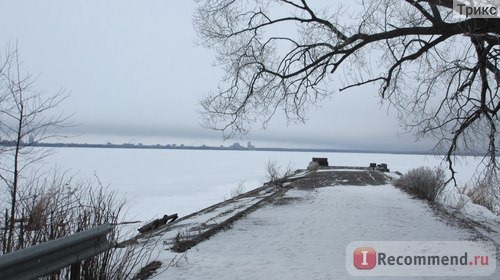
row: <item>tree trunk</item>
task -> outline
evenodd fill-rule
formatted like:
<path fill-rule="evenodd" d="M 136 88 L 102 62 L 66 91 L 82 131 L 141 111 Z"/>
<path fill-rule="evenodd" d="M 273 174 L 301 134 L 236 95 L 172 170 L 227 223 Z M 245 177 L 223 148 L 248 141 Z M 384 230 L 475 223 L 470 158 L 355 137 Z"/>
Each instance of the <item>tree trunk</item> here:
<path fill-rule="evenodd" d="M 22 94 L 20 92 L 19 101 L 19 115 L 16 139 L 16 145 L 14 157 L 14 168 L 13 181 L 11 191 L 11 209 L 10 218 L 8 239 L 7 246 L 7 252 L 11 252 L 13 247 L 13 240 L 15 225 L 15 213 L 17 201 L 17 193 L 19 177 L 19 159 L 20 151 L 22 143 L 22 132 L 24 116 L 24 107 L 22 98 Z"/>

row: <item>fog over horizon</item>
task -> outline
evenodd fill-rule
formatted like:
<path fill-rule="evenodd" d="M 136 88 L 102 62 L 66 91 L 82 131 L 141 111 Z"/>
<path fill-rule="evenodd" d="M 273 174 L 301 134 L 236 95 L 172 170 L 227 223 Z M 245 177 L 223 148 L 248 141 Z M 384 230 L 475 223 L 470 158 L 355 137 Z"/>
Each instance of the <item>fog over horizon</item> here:
<path fill-rule="evenodd" d="M 324 100 L 320 108 L 311 108 L 306 115 L 306 123 L 288 123 L 283 115 L 278 114 L 263 131 L 258 125 L 244 138 L 223 141 L 221 132 L 201 128 L 199 99 L 215 90 L 224 70 L 214 65 L 214 53 L 196 43 L 197 38 L 192 21 L 195 1 L 82 0 L 76 1 L 52 0 L 41 1 L 31 0 L 3 0 L 0 6 L 6 12 L 0 19 L 3 31 L 0 35 L 0 49 L 4 51 L 8 44 L 18 44 L 23 71 L 32 73 L 37 79 L 34 87 L 51 93 L 65 88 L 69 96 L 60 109 L 69 114 L 74 113 L 73 120 L 81 125 L 67 129 L 63 133 L 75 136 L 60 141 L 82 143 L 123 143 L 207 145 L 230 145 L 235 142 L 245 143 L 250 140 L 255 146 L 372 150 L 389 151 L 429 151 L 434 146 L 431 138 L 416 143 L 413 136 L 404 134 L 396 114 L 386 103 L 381 103 L 377 85 L 369 85 L 339 93 L 339 85 L 332 83 L 331 87 L 336 91 L 331 98 Z"/>

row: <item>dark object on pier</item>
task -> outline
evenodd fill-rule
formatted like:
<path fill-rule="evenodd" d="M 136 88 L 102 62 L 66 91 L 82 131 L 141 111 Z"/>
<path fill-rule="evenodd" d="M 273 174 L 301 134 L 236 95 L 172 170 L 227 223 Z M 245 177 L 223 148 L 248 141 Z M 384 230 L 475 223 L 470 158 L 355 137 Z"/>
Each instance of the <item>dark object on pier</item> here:
<path fill-rule="evenodd" d="M 381 171 L 382 172 L 387 172 L 391 171 L 387 168 L 387 164 L 383 163 L 382 163 L 378 165 L 377 166 L 377 170 Z"/>
<path fill-rule="evenodd" d="M 369 168 L 373 170 L 375 170 L 377 167 L 377 163 L 370 163 Z"/>
<path fill-rule="evenodd" d="M 312 160 L 314 162 L 316 162 L 320 165 L 318 166 L 323 166 L 325 167 L 329 166 L 328 161 L 328 159 L 326 158 L 317 158 L 313 157 Z"/>
<path fill-rule="evenodd" d="M 146 224 L 137 230 L 141 233 L 144 233 L 154 229 L 156 229 L 165 224 L 174 222 L 178 217 L 178 214 L 176 213 L 169 216 L 170 215 L 164 215 L 163 218 L 154 220 L 153 221 Z"/>

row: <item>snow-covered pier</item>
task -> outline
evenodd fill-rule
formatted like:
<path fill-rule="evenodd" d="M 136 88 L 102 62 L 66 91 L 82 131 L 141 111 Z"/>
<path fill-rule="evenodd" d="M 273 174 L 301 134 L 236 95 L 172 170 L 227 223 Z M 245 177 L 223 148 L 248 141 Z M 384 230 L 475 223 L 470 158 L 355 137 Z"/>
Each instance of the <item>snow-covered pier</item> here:
<path fill-rule="evenodd" d="M 391 180 L 396 174 L 360 167 L 319 167 L 316 171 L 298 170 L 278 186 L 267 184 L 259 188 L 187 216 L 151 232 L 139 235 L 136 239 L 139 243 L 152 242 L 157 245 L 157 253 L 162 264 L 152 279 L 347 279 L 351 277 L 346 270 L 346 246 L 353 241 L 368 240 L 479 240 L 478 231 L 444 218 L 426 201 L 417 199 L 391 185 Z M 491 278 L 483 277 L 479 279 L 498 279 L 498 271 Z M 500 229 L 499 219 L 491 221 Z"/>

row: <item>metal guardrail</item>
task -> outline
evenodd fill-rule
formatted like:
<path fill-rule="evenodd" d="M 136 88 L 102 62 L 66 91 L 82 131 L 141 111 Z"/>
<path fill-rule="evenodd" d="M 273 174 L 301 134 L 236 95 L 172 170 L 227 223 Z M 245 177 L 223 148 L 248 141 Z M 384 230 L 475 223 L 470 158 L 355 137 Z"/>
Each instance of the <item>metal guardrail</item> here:
<path fill-rule="evenodd" d="M 72 265 L 71 274 L 71 279 L 79 279 L 80 267 L 80 262 L 86 259 L 97 255 L 109 249 L 110 245 L 106 236 L 112 229 L 111 224 L 104 224 L 94 228 L 57 239 L 49 241 L 24 249 L 0 256 L 0 279 L 5 280 L 11 280 L 33 279 L 48 275 L 62 268 Z"/>

